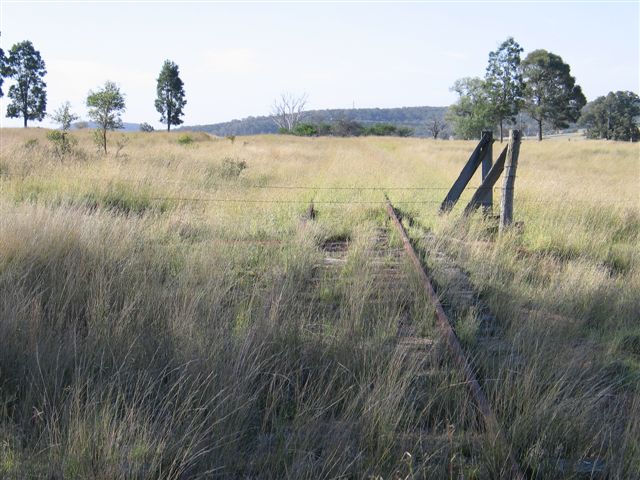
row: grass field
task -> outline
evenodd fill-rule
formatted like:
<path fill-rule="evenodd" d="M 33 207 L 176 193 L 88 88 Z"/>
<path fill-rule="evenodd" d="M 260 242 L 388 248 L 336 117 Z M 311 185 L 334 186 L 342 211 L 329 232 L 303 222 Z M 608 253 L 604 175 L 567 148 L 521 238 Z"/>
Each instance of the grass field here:
<path fill-rule="evenodd" d="M 89 132 L 76 133 L 79 143 L 72 155 L 54 156 L 43 129 L 3 129 L 0 138 L 0 477 L 9 479 L 250 478 L 508 478 L 504 450 L 483 430 L 469 392 L 437 339 L 431 311 L 407 267 L 402 292 L 377 301 L 372 248 L 385 228 L 392 246 L 399 245 L 383 210 L 385 191 L 403 215 L 409 232 L 446 301 L 457 306 L 455 287 L 440 262 L 443 255 L 460 267 L 496 318 L 492 339 L 483 338 L 474 304 L 452 311 L 452 319 L 510 442 L 511 451 L 531 478 L 637 478 L 640 466 L 640 146 L 602 141 L 522 143 L 516 185 L 515 216 L 524 228 L 498 236 L 490 219 L 460 217 L 464 201 L 448 216 L 437 216 L 438 204 L 475 146 L 473 142 L 386 138 L 302 138 L 283 136 L 239 137 L 233 141 L 192 132 L 191 142 L 179 141 L 183 133 L 112 134 L 109 156 L 97 154 Z M 395 349 L 399 318 L 410 318 L 414 329 L 435 342 L 421 360 Z M 347 244 L 346 261 L 336 276 L 318 267 L 327 254 L 322 246 L 337 240 Z M 318 213 L 313 221 L 301 220 L 312 200 Z M 579 462 L 593 466 L 591 473 L 575 473 Z"/>

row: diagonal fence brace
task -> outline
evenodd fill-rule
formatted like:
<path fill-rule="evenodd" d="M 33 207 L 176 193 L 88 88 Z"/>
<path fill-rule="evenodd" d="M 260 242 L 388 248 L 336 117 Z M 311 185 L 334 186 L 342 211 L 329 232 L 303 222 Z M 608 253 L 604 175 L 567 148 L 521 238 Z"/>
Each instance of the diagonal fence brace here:
<path fill-rule="evenodd" d="M 504 169 L 505 161 L 508 147 L 505 147 L 487 174 L 479 188 L 475 192 L 467 206 L 465 208 L 464 213 L 465 215 L 469 214 L 480 206 L 484 204 L 488 192 L 492 192 L 494 186 L 497 182 Z"/>
<path fill-rule="evenodd" d="M 448 212 L 452 209 L 476 171 L 487 155 L 491 155 L 491 148 L 493 141 L 492 134 L 485 132 L 478 144 L 445 198 L 440 207 L 440 213 Z"/>

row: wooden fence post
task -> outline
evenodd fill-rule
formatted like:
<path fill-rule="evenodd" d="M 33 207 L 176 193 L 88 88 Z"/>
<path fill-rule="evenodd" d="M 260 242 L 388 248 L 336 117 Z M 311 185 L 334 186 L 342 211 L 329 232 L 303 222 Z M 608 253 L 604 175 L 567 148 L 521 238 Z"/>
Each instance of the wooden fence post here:
<path fill-rule="evenodd" d="M 500 223 L 499 230 L 501 232 L 511 224 L 513 220 L 513 206 L 514 186 L 521 138 L 519 130 L 510 130 L 509 139 L 504 169 L 505 172 L 503 182 L 501 205 Z"/>
<path fill-rule="evenodd" d="M 507 152 L 507 147 L 505 146 L 501 153 L 493 164 L 490 170 L 484 179 L 482 183 L 474 193 L 470 201 L 464 211 L 465 215 L 471 214 L 476 209 L 480 206 L 483 205 L 482 200 L 485 196 L 487 191 L 492 193 L 494 185 L 495 185 L 503 171 Z M 490 213 L 486 210 L 485 208 L 485 213 Z"/>
<path fill-rule="evenodd" d="M 458 200 L 466 186 L 471 179 L 480 164 L 485 157 L 485 153 L 487 149 L 487 145 L 491 145 L 492 139 L 488 136 L 483 136 L 478 144 L 445 198 L 440 207 L 440 213 L 444 213 L 450 211 Z"/>
<path fill-rule="evenodd" d="M 482 137 L 488 137 L 488 143 L 482 159 L 482 182 L 484 182 L 492 167 L 493 159 L 492 145 L 493 141 L 493 132 L 489 130 L 482 132 Z M 493 189 L 489 189 L 484 191 L 483 195 L 480 200 L 480 203 L 485 213 L 490 214 L 493 206 Z"/>

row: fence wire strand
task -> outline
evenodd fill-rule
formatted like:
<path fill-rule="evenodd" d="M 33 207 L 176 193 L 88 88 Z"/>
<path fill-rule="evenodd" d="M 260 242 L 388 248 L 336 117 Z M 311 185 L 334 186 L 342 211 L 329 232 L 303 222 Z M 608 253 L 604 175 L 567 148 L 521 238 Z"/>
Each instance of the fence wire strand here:
<path fill-rule="evenodd" d="M 350 191 L 448 191 L 451 187 L 425 187 L 403 186 L 354 186 L 298 185 L 277 185 L 245 184 L 241 183 L 235 184 L 207 184 L 206 188 L 231 188 L 236 187 L 250 189 L 272 189 L 295 190 Z M 114 182 L 137 184 L 153 183 L 183 185 L 195 185 L 199 181 L 206 181 L 205 179 L 195 180 L 174 180 L 147 178 L 113 178 L 91 177 L 82 177 L 78 180 L 86 181 L 103 182 L 107 183 Z M 38 174 L 29 174 L 23 175 L 4 172 L 0 172 L 0 178 L 15 178 L 23 181 L 31 178 L 46 179 L 50 179 L 50 176 Z M 474 190 L 481 187 L 467 186 L 468 190 L 472 189 Z"/>

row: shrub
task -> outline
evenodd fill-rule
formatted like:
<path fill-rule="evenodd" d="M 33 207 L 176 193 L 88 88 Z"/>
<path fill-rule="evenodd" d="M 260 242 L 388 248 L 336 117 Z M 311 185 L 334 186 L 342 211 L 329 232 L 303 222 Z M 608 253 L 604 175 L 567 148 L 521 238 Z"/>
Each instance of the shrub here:
<path fill-rule="evenodd" d="M 233 144 L 234 144 L 236 137 L 235 135 L 227 135 L 226 138 Z"/>
<path fill-rule="evenodd" d="M 402 137 L 408 137 L 413 135 L 414 131 L 412 128 L 408 127 L 398 127 L 397 130 L 397 136 Z"/>
<path fill-rule="evenodd" d="M 362 135 L 364 131 L 364 127 L 358 122 L 354 120 L 345 119 L 341 119 L 333 125 L 332 130 L 332 134 L 334 135 L 343 137 L 358 136 Z"/>
<path fill-rule="evenodd" d="M 313 123 L 301 123 L 296 125 L 291 131 L 280 127 L 279 134 L 292 134 L 298 136 L 335 136 L 348 137 L 365 135 L 382 136 L 390 136 L 407 137 L 413 135 L 414 130 L 408 127 L 398 126 L 391 124 L 381 123 L 366 127 L 354 120 L 348 119 L 342 119 L 332 124 L 322 123 L 317 124 Z"/>
<path fill-rule="evenodd" d="M 309 123 L 301 123 L 295 126 L 291 133 L 298 136 L 318 136 L 318 128 L 316 125 Z"/>
<path fill-rule="evenodd" d="M 92 140 L 96 147 L 98 152 L 100 152 L 104 150 L 106 143 L 105 138 L 103 135 L 102 131 L 98 129 L 94 129 L 93 132 Z"/>
<path fill-rule="evenodd" d="M 130 139 L 124 135 L 123 135 L 119 138 L 121 139 L 116 140 L 116 144 L 117 146 L 115 154 L 115 158 L 128 158 L 127 154 L 123 153 L 122 152 L 125 147 L 129 143 Z"/>
<path fill-rule="evenodd" d="M 327 123 L 320 123 L 316 125 L 318 130 L 318 135 L 320 136 L 324 136 L 331 135 L 332 129 L 331 125 Z"/>
<path fill-rule="evenodd" d="M 366 128 L 364 132 L 365 135 L 382 136 L 391 136 L 396 135 L 397 129 L 396 125 L 388 124 L 376 124 Z"/>
<path fill-rule="evenodd" d="M 229 157 L 225 157 L 222 162 L 220 173 L 221 177 L 229 179 L 230 178 L 238 178 L 244 169 L 249 168 L 246 162 Z"/>
<path fill-rule="evenodd" d="M 39 144 L 38 139 L 32 138 L 30 139 L 28 139 L 24 144 L 24 148 L 27 150 L 31 150 L 36 148 Z"/>
<path fill-rule="evenodd" d="M 77 145 L 77 140 L 66 131 L 52 130 L 47 133 L 47 139 L 52 142 L 53 146 L 54 155 L 60 158 L 72 152 L 74 146 Z"/>
<path fill-rule="evenodd" d="M 371 126 L 364 129 L 364 135 L 385 136 L 392 136 L 407 137 L 413 135 L 413 129 L 406 127 L 399 127 L 395 125 L 391 124 L 386 124 L 376 124 Z"/>
<path fill-rule="evenodd" d="M 194 140 L 193 139 L 189 134 L 183 134 L 178 137 L 178 143 L 182 145 L 188 145 L 192 144 Z"/>
<path fill-rule="evenodd" d="M 145 122 L 144 122 L 140 124 L 139 129 L 142 132 L 152 132 L 155 130 L 153 126 Z"/>

